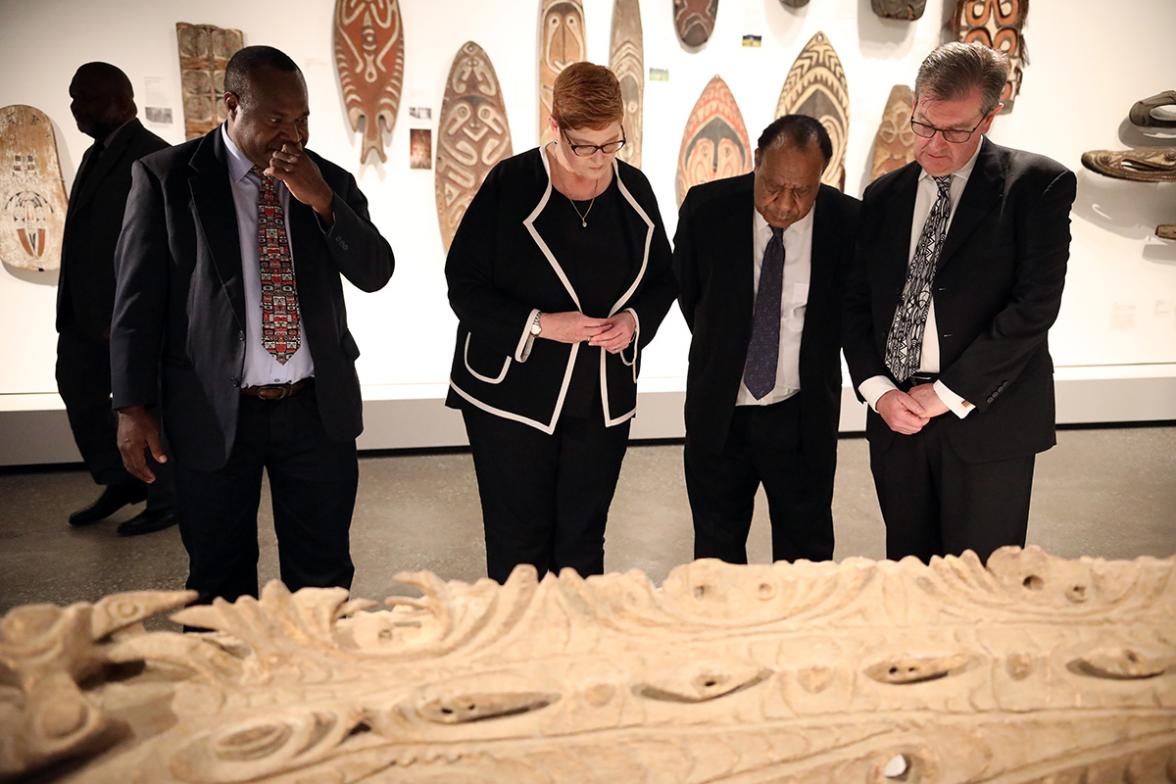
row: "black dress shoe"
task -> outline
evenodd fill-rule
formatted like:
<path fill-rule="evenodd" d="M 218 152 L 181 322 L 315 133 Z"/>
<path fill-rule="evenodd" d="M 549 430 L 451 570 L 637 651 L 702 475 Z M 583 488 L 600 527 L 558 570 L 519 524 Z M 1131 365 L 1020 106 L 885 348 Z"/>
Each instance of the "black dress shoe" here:
<path fill-rule="evenodd" d="M 68 521 L 71 526 L 83 526 L 98 522 L 112 515 L 124 506 L 145 500 L 147 495 L 147 488 L 140 483 L 109 485 L 104 489 L 102 494 L 90 505 L 71 514 Z"/>
<path fill-rule="evenodd" d="M 117 526 L 116 532 L 120 536 L 132 536 L 150 533 L 164 529 L 176 524 L 177 519 L 173 510 L 146 510 Z"/>

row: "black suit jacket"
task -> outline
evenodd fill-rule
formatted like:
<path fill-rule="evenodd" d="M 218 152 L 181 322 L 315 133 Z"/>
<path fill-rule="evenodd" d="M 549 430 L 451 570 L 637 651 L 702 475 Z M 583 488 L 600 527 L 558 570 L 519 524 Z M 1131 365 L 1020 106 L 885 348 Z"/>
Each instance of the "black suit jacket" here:
<path fill-rule="evenodd" d="M 675 235 L 674 268 L 678 282 L 680 307 L 692 332 L 685 404 L 686 438 L 716 452 L 724 448 L 745 364 L 752 323 L 754 298 L 753 249 L 754 173 L 694 186 L 683 202 Z M 823 184 L 815 201 L 810 280 L 799 358 L 802 449 L 813 476 L 831 480 L 834 471 L 841 396 L 840 313 L 843 280 L 852 258 L 858 217 L 859 201 Z"/>
<path fill-rule="evenodd" d="M 1059 310 L 1070 243 L 1069 212 L 1077 190 L 1074 174 L 1048 158 L 1002 147 L 985 139 L 954 215 L 938 262 L 932 289 L 939 335 L 924 335 L 939 342 L 941 382 L 976 408 L 962 421 L 949 411 L 941 417 L 952 447 L 965 462 L 983 462 L 1025 456 L 1050 448 L 1055 442 L 1053 368 L 1046 335 Z M 912 163 L 875 181 L 864 193 L 859 247 L 847 295 L 844 348 L 855 388 L 872 375 L 890 375 L 884 363 L 884 345 L 906 276 L 916 189 L 921 166 Z M 867 416 L 867 434 L 874 449 L 886 449 L 896 436 L 873 410 Z"/>
<path fill-rule="evenodd" d="M 228 155 L 219 127 L 202 137 L 144 158 L 135 164 L 124 224 L 115 257 L 117 284 L 111 338 L 112 387 L 115 408 L 160 403 L 174 454 L 193 468 L 212 471 L 224 464 L 233 446 L 245 355 L 245 308 L 237 222 L 228 172 Z M 395 263 L 392 250 L 368 218 L 367 202 L 350 173 L 310 152 L 334 192 L 334 223 L 324 232 L 311 208 L 291 198 L 289 202 L 290 235 L 304 335 L 314 363 L 319 414 L 328 436 L 339 441 L 353 440 L 362 430 L 362 401 L 354 363 L 360 352 L 348 328 L 341 275 L 363 291 L 377 291 L 389 281 Z"/>
<path fill-rule="evenodd" d="M 167 148 L 167 142 L 143 127 L 136 118 L 117 132 L 109 147 L 102 152 L 92 170 L 88 170 L 93 148 L 87 151 L 77 171 L 85 177 L 75 178 L 70 194 L 65 223 L 61 267 L 58 286 L 56 328 L 58 332 L 69 327 L 94 340 L 106 340 L 110 330 L 115 286 L 113 257 L 131 184 L 131 169 L 134 162 L 145 155 Z"/>

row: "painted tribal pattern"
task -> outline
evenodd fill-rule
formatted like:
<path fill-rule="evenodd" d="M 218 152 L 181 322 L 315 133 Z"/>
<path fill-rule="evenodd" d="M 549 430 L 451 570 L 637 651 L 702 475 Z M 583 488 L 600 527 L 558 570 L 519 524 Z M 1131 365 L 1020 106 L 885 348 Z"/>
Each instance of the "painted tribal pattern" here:
<path fill-rule="evenodd" d="M 392 133 L 397 117 L 403 86 L 405 54 L 403 23 L 398 0 L 337 0 L 335 16 L 335 58 L 349 123 L 353 131 L 363 133 L 360 161 L 361 166 L 371 152 L 375 152 L 380 161 L 387 161 L 382 134 Z"/>
<path fill-rule="evenodd" d="M 849 100 L 847 83 L 842 65 L 830 41 L 822 32 L 818 32 L 807 43 L 790 69 L 782 88 L 776 111 L 776 118 L 788 114 L 803 114 L 819 120 L 828 132 L 832 142 L 833 156 L 822 178 L 822 182 L 840 189 L 844 188 L 845 177 L 844 162 L 849 126 Z"/>

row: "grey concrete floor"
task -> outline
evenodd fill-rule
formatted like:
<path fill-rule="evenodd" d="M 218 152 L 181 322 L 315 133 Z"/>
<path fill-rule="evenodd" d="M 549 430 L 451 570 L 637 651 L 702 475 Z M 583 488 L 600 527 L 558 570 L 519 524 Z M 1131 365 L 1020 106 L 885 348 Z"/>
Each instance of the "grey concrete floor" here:
<path fill-rule="evenodd" d="M 1117 559 L 1148 555 L 1165 557 L 1176 553 L 1176 427 L 1060 431 L 1059 446 L 1038 458 L 1029 541 L 1063 557 L 1093 556 Z M 87 601 L 115 591 L 182 588 L 188 564 L 176 528 L 130 539 L 115 536 L 115 526 L 140 508 L 128 508 L 108 522 L 77 530 L 66 525 L 67 514 L 98 495 L 88 475 L 80 469 L 0 473 L 0 613 L 20 603 Z M 353 595 L 379 599 L 398 591 L 393 575 L 403 570 L 430 570 L 447 579 L 474 580 L 485 575 L 480 516 L 471 458 L 463 453 L 361 458 L 359 494 L 352 530 L 352 552 L 357 567 Z M 672 568 L 692 558 L 692 530 L 682 475 L 680 445 L 634 445 L 628 451 L 607 530 L 606 568 L 610 571 L 642 570 L 658 583 Z M 859 437 L 841 440 L 834 506 L 838 560 L 851 556 L 884 557 L 883 529 L 870 477 L 865 441 Z M 277 576 L 277 554 L 267 490 L 259 514 L 262 582 Z M 751 562 L 766 562 L 771 555 L 766 505 L 761 493 L 749 543 Z"/>

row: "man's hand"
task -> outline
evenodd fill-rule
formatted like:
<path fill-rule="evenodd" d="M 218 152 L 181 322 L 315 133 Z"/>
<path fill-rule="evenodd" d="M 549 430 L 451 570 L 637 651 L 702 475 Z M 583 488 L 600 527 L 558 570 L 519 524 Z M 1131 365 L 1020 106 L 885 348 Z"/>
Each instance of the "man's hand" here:
<path fill-rule="evenodd" d="M 268 167 L 262 172 L 285 183 L 292 196 L 299 201 L 310 206 L 324 223 L 330 225 L 333 221 L 332 205 L 334 193 L 323 177 L 319 168 L 305 152 L 301 146 L 285 143 L 281 149 L 272 153 Z"/>
<path fill-rule="evenodd" d="M 933 384 L 920 384 L 912 388 L 909 394 L 922 408 L 927 418 L 933 418 L 948 412 L 948 408 L 936 392 Z"/>
<path fill-rule="evenodd" d="M 610 320 L 591 318 L 577 311 L 569 311 L 557 313 L 542 313 L 540 317 L 541 338 L 572 344 L 590 340 L 603 332 L 611 326 Z"/>
<path fill-rule="evenodd" d="M 157 417 L 142 406 L 131 406 L 118 410 L 117 442 L 124 466 L 133 476 L 149 484 L 155 482 L 155 477 L 146 460 L 146 453 L 148 449 L 152 457 L 157 463 L 165 463 L 169 460 L 161 446 L 160 429 Z"/>
<path fill-rule="evenodd" d="M 610 353 L 615 354 L 624 350 L 631 344 L 636 328 L 636 322 L 632 314 L 627 311 L 622 311 L 606 320 L 607 328 L 589 340 L 589 346 L 600 346 Z"/>
<path fill-rule="evenodd" d="M 875 409 L 892 431 L 905 435 L 911 435 L 917 433 L 928 423 L 929 419 L 920 403 L 906 393 L 896 389 L 887 392 L 876 402 Z"/>

